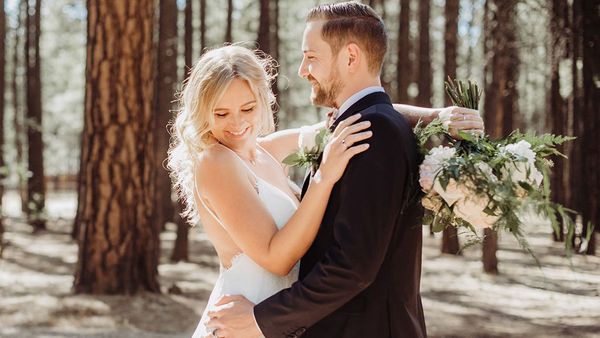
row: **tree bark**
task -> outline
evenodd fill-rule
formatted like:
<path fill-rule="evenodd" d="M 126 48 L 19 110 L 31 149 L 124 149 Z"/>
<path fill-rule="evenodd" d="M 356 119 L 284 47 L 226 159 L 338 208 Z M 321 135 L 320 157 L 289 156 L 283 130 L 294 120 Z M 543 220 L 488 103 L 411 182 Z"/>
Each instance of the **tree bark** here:
<path fill-rule="evenodd" d="M 233 0 L 228 0 L 227 5 L 227 20 L 226 25 L 225 42 L 230 44 L 233 40 L 232 35 L 232 25 L 233 5 Z M 261 8 L 261 12 L 262 14 L 262 10 Z"/>
<path fill-rule="evenodd" d="M 498 240 L 496 232 L 492 229 L 486 228 L 484 229 L 483 252 L 483 259 L 482 259 L 484 271 L 490 274 L 498 274 L 498 262 L 496 254 L 498 247 Z"/>
<path fill-rule="evenodd" d="M 519 74 L 519 58 L 516 43 L 516 35 L 515 10 L 516 2 L 512 0 L 487 0 L 485 6 L 485 46 L 486 64 L 485 69 L 486 77 L 485 86 L 484 119 L 486 126 L 486 130 L 492 138 L 499 138 L 507 135 L 513 130 L 513 120 L 512 116 L 518 114 L 518 94 L 516 86 Z M 496 254 L 497 248 L 497 237 L 491 229 L 486 229 L 486 238 L 483 245 L 483 263 L 484 271 L 488 273 L 498 273 Z"/>
<path fill-rule="evenodd" d="M 459 0 L 446 0 L 445 7 L 445 28 L 444 39 L 445 43 L 444 54 L 444 79 L 445 81 L 449 75 L 452 79 L 456 78 L 457 64 L 458 27 L 459 4 Z M 452 104 L 450 98 L 446 95 L 444 95 L 445 101 L 445 105 L 448 106 Z"/>
<path fill-rule="evenodd" d="M 22 95 L 19 89 L 18 83 L 20 63 L 19 52 L 24 50 L 21 45 L 20 36 L 23 24 L 22 19 L 26 12 L 26 0 L 20 0 L 17 12 L 17 25 L 15 31 L 15 44 L 13 50 L 13 64 L 11 84 L 12 88 L 12 100 L 14 117 L 13 118 L 13 126 L 15 133 L 16 162 L 18 170 L 18 188 L 21 201 L 21 213 L 27 214 L 27 193 L 26 176 L 23 171 L 24 163 L 24 136 L 22 104 Z"/>
<path fill-rule="evenodd" d="M 419 66 L 418 79 L 419 91 L 417 99 L 417 105 L 424 107 L 431 107 L 432 87 L 432 69 L 431 62 L 429 25 L 430 21 L 430 0 L 422 0 L 419 4 L 419 26 L 420 30 L 419 41 Z"/>
<path fill-rule="evenodd" d="M 270 14 L 270 0 L 260 0 L 260 12 L 258 33 L 257 40 L 258 48 L 269 55 L 271 52 L 270 29 L 271 25 Z"/>
<path fill-rule="evenodd" d="M 200 54 L 202 54 L 207 46 L 206 39 L 206 0 L 199 0 L 199 6 L 200 30 Z"/>
<path fill-rule="evenodd" d="M 456 79 L 457 60 L 458 26 L 459 4 L 459 0 L 447 0 L 445 6 L 445 16 L 446 20 L 445 29 L 445 40 L 444 56 L 445 60 L 444 67 L 444 80 L 449 76 Z M 447 227 L 443 230 L 442 243 L 442 253 L 453 254 L 459 254 L 459 241 L 457 228 L 453 227 Z M 444 95 L 446 107 L 452 105 L 451 101 L 447 95 Z"/>
<path fill-rule="evenodd" d="M 410 0 L 400 0 L 399 28 L 398 35 L 398 58 L 396 67 L 397 87 L 396 100 L 400 103 L 408 104 L 408 88 L 411 76 L 411 67 L 409 58 L 410 44 L 409 32 L 410 14 Z"/>
<path fill-rule="evenodd" d="M 568 134 L 567 124 L 568 120 L 568 114 L 566 102 L 561 96 L 560 91 L 560 85 L 559 64 L 566 56 L 566 47 L 567 37 L 565 34 L 567 24 L 564 15 L 569 12 L 567 5 L 564 1 L 558 0 L 553 0 L 551 6 L 550 31 L 551 35 L 550 50 L 550 89 L 548 106 L 551 119 L 552 133 L 559 135 L 564 135 Z M 554 202 L 566 205 L 568 198 L 568 194 L 569 186 L 566 180 L 569 176 L 567 164 L 567 160 L 559 156 L 553 156 L 554 165 L 551 178 L 552 196 Z M 556 216 L 559 220 L 560 230 L 558 234 L 553 230 L 553 237 L 554 241 L 564 241 L 564 228 L 559 215 Z M 565 147 L 559 146 L 559 151 L 565 153 Z"/>
<path fill-rule="evenodd" d="M 5 66 L 6 60 L 5 56 L 6 30 L 6 19 L 4 8 L 4 0 L 0 0 L 0 258 L 2 253 L 4 227 L 3 222 L 2 201 L 4 193 L 4 180 L 6 176 L 5 171 L 4 150 L 3 152 L 5 141 L 4 129 L 5 95 Z"/>
<path fill-rule="evenodd" d="M 597 82 L 600 77 L 600 33 L 600 14 L 598 10 L 600 6 L 600 0 L 582 1 L 582 51 L 583 67 L 582 71 L 583 89 L 583 124 L 582 137 L 583 149 L 582 164 L 585 175 L 583 182 L 583 195 L 586 201 L 583 205 L 582 216 L 584 228 L 584 237 L 587 233 L 586 229 L 588 223 L 594 224 L 600 230 L 600 175 L 597 170 L 600 165 L 600 152 L 599 148 L 600 140 L 600 87 Z M 591 238 L 584 253 L 594 255 L 596 251 L 595 233 L 592 229 Z"/>
<path fill-rule="evenodd" d="M 157 66 L 156 96 L 155 127 L 155 152 L 156 180 L 154 220 L 160 228 L 164 230 L 165 222 L 173 221 L 174 209 L 174 203 L 171 197 L 171 181 L 167 170 L 162 166 L 167 157 L 170 136 L 167 130 L 167 125 L 171 117 L 171 111 L 177 79 L 177 22 L 178 10 L 176 0 L 160 0 Z M 190 19 L 186 24 L 191 24 L 191 14 L 186 6 L 186 18 Z M 186 35 L 186 43 L 191 40 L 191 36 Z"/>
<path fill-rule="evenodd" d="M 186 0 L 186 5 L 184 13 L 184 64 L 185 62 L 184 71 L 184 78 L 187 78 L 193 63 L 192 59 L 193 45 L 193 9 L 192 0 Z M 175 24 L 175 38 L 177 35 L 177 28 Z M 176 1 L 175 6 L 176 8 Z"/>
<path fill-rule="evenodd" d="M 583 181 L 584 173 L 583 169 L 582 138 L 583 126 L 582 97 L 583 91 L 581 81 L 581 75 L 580 70 L 577 65 L 581 62 L 582 48 L 581 8 L 582 0 L 574 0 L 571 7 L 571 32 L 570 37 L 572 89 L 570 112 L 572 124 L 569 134 L 578 137 L 570 143 L 569 166 L 572 173 L 569 178 L 569 184 L 573 192 L 569 197 L 568 206 L 572 209 L 581 212 L 584 201 L 582 197 L 583 193 Z M 573 238 L 573 247 L 577 247 L 576 239 Z"/>
<path fill-rule="evenodd" d="M 188 260 L 188 240 L 189 226 L 180 215 L 182 209 L 178 201 L 173 201 L 174 213 L 173 218 L 177 228 L 176 238 L 171 257 L 171 261 L 176 262 L 184 260 Z M 191 7 L 186 7 L 185 17 L 184 48 L 185 70 L 185 77 L 187 78 L 192 65 L 192 35 L 191 14 L 192 12 Z M 191 0 L 187 0 L 187 4 L 190 5 Z"/>
<path fill-rule="evenodd" d="M 272 13 L 271 13 L 273 29 L 271 31 L 272 48 L 271 52 L 271 56 L 277 61 L 279 61 L 280 46 L 279 31 L 279 0 L 272 0 Z M 278 77 L 275 77 L 272 84 L 272 90 L 276 98 L 275 107 L 273 107 L 275 125 L 277 129 L 279 125 L 279 110 L 282 104 L 280 92 L 278 86 Z"/>
<path fill-rule="evenodd" d="M 40 20 L 41 0 L 35 0 L 33 12 L 29 7 L 27 2 L 26 21 L 25 60 L 26 68 L 27 118 L 28 162 L 28 167 L 30 174 L 27 181 L 27 214 L 28 222 L 34 229 L 35 232 L 46 228 L 45 216 L 43 215 L 45 206 L 45 183 L 43 157 L 42 120 L 40 53 L 39 42 L 41 33 L 40 28 Z"/>
<path fill-rule="evenodd" d="M 176 205 L 175 222 L 177 225 L 177 231 L 176 238 L 173 249 L 170 259 L 172 262 L 187 261 L 189 260 L 189 230 L 190 226 L 189 225 L 184 218 L 180 215 L 183 209 L 181 203 L 177 202 Z"/>
<path fill-rule="evenodd" d="M 80 223 L 79 252 L 74 284 L 75 292 L 99 294 L 133 294 L 140 288 L 152 292 L 160 292 L 158 281 L 159 237 L 159 226 L 153 221 L 155 169 L 153 131 L 153 103 L 155 84 L 154 51 L 153 46 L 154 0 L 121 1 L 103 0 L 88 0 L 88 16 L 85 113 L 82 148 L 81 192 L 84 204 L 77 219 Z"/>

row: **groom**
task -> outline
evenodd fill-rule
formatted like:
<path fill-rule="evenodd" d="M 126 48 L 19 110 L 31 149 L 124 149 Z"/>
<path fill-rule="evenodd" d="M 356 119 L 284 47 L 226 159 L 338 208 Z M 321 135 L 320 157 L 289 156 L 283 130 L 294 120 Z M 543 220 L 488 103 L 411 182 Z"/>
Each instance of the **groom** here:
<path fill-rule="evenodd" d="M 230 303 L 219 311 L 210 313 L 211 319 L 207 326 L 216 329 L 214 335 L 221 337 L 368 337 L 426 337 L 426 332 L 420 294 L 422 219 L 422 210 L 418 199 L 414 198 L 414 191 L 418 186 L 417 144 L 409 124 L 392 107 L 390 99 L 381 86 L 379 78 L 388 38 L 381 18 L 368 6 L 353 2 L 317 6 L 309 12 L 303 38 L 304 57 L 298 73 L 312 84 L 311 100 L 317 105 L 338 108 L 338 116 L 332 127 L 353 114 L 360 113 L 363 120 L 371 121 L 372 138 L 368 140 L 370 149 L 352 159 L 343 176 L 334 187 L 318 234 L 313 244 L 301 261 L 299 281 L 255 306 L 240 295 L 224 297 L 219 304 Z"/>

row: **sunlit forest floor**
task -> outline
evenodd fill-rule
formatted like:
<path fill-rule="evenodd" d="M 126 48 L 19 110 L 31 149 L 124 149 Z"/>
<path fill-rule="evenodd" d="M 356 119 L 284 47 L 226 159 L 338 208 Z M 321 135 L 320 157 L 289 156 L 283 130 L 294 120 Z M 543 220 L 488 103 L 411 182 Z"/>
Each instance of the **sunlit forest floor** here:
<path fill-rule="evenodd" d="M 191 262 L 173 264 L 168 260 L 175 238 L 174 227 L 161 235 L 162 253 L 159 269 L 163 295 L 143 293 L 135 297 L 72 295 L 73 268 L 77 259 L 77 246 L 69 235 L 76 206 L 75 193 L 50 194 L 47 205 L 50 219 L 48 230 L 34 235 L 21 217 L 16 193 L 10 192 L 5 196 L 4 207 L 7 214 L 4 257 L 0 260 L 0 337 L 189 337 L 194 330 L 217 274 L 218 262 L 206 237 L 200 229 L 194 229 L 190 235 Z M 600 257 L 573 256 L 571 262 L 564 256 L 562 244 L 552 242 L 547 226 L 533 219 L 527 227 L 530 232 L 530 243 L 542 264 L 541 270 L 529 255 L 521 250 L 515 240 L 509 236 L 501 237 L 498 255 L 500 274 L 492 277 L 481 272 L 480 246 L 469 247 L 460 258 L 439 254 L 439 237 L 424 236 L 422 292 L 429 337 L 600 337 Z"/>

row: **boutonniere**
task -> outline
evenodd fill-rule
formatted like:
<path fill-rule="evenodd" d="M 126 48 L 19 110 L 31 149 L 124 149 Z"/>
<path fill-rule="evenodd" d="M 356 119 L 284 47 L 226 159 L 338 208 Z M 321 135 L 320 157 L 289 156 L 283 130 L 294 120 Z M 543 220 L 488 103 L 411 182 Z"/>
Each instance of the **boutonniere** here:
<path fill-rule="evenodd" d="M 309 127 L 302 127 L 301 130 L 298 142 L 299 150 L 287 156 L 283 161 L 284 164 L 299 167 L 310 167 L 312 174 L 316 173 L 319 167 L 319 159 L 323 152 L 325 147 L 327 144 L 332 133 L 328 128 L 316 129 Z"/>

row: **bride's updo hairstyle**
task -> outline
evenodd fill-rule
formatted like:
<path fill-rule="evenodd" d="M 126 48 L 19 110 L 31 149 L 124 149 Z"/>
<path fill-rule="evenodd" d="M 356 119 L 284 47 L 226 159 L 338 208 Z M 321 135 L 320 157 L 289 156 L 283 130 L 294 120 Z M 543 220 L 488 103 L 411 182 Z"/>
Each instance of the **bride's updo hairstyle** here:
<path fill-rule="evenodd" d="M 169 126 L 169 131 L 172 137 L 168 153 L 167 165 L 176 192 L 183 203 L 184 208 L 181 215 L 193 225 L 198 223 L 199 217 L 194 198 L 195 184 L 193 174 L 194 162 L 201 153 L 214 142 L 210 132 L 211 127 L 214 123 L 213 109 L 234 79 L 241 79 L 246 80 L 258 102 L 257 108 L 261 110 L 262 116 L 258 130 L 260 136 L 274 131 L 273 108 L 275 98 L 271 90 L 271 84 L 276 75 L 274 60 L 260 51 L 253 51 L 241 46 L 231 45 L 206 51 L 191 69 L 188 79 L 184 81 L 182 90 L 178 95 L 179 108 L 173 121 Z"/>

